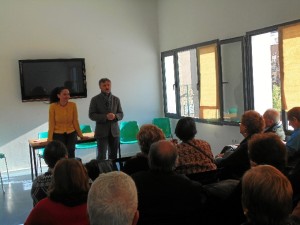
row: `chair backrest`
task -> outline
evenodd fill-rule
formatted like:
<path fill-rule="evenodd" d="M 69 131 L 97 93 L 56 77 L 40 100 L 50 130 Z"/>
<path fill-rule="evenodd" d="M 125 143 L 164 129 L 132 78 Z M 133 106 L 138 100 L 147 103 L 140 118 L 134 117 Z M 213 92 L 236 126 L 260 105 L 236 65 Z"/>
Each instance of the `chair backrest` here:
<path fill-rule="evenodd" d="M 166 138 L 172 138 L 172 134 L 171 129 L 170 122 L 169 118 L 155 118 L 152 120 L 152 124 L 153 124 L 160 128 L 160 130 L 161 128 L 164 134 L 165 134 Z"/>
<path fill-rule="evenodd" d="M 136 138 L 138 131 L 139 133 L 139 127 L 137 121 L 121 121 L 120 124 L 120 142 L 123 143 L 137 142 L 137 136 Z"/>
<path fill-rule="evenodd" d="M 92 131 L 92 129 L 90 125 L 86 125 L 82 124 L 80 126 L 80 131 L 81 129 L 82 133 L 91 133 Z"/>
<path fill-rule="evenodd" d="M 39 132 L 38 135 L 38 139 L 48 138 L 48 132 Z"/>

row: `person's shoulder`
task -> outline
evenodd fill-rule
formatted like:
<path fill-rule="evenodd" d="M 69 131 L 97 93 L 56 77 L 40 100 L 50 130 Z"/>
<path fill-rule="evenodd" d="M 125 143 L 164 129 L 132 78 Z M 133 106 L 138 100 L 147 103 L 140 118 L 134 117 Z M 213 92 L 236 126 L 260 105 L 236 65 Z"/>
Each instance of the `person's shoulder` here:
<path fill-rule="evenodd" d="M 149 171 L 139 171 L 137 172 L 136 172 L 130 175 L 134 181 L 137 181 L 144 178 L 149 176 L 150 175 Z"/>
<path fill-rule="evenodd" d="M 52 108 L 54 108 L 58 106 L 57 102 L 52 102 L 54 103 L 50 103 L 49 107 Z"/>
<path fill-rule="evenodd" d="M 76 105 L 76 103 L 74 102 L 69 101 L 68 104 L 70 107 L 75 107 Z"/>
<path fill-rule="evenodd" d="M 117 96 L 112 94 L 112 98 L 114 98 L 116 100 L 120 100 L 118 96 L 117 98 Z"/>
<path fill-rule="evenodd" d="M 91 98 L 91 102 L 94 101 L 99 100 L 97 99 L 101 98 L 101 93 L 100 93 L 96 95 Z"/>
<path fill-rule="evenodd" d="M 211 147 L 210 146 L 210 145 L 207 141 L 200 139 L 194 139 L 195 144 L 199 145 L 203 145 Z"/>

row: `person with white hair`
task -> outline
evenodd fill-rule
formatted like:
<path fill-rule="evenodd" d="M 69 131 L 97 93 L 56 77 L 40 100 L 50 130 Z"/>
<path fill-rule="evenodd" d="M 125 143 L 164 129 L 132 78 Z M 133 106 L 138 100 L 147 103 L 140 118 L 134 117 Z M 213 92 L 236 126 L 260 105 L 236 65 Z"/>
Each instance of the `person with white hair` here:
<path fill-rule="evenodd" d="M 93 183 L 90 189 L 88 196 L 87 205 L 90 222 L 90 225 L 136 225 L 139 217 L 138 207 L 138 203 L 137 190 L 134 182 L 130 176 L 122 172 L 118 171 L 106 173 L 100 175 Z"/>
<path fill-rule="evenodd" d="M 263 116 L 265 123 L 265 128 L 264 133 L 272 132 L 277 134 L 284 142 L 285 138 L 285 134 L 282 123 L 281 124 L 280 118 L 280 114 L 277 110 L 270 108 L 272 109 L 268 109 L 264 112 Z"/>

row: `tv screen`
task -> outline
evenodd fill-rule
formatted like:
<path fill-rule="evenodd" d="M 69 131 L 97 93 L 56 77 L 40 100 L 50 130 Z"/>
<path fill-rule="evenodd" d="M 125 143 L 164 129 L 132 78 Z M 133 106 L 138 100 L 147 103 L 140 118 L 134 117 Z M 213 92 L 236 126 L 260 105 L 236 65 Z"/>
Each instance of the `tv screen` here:
<path fill-rule="evenodd" d="M 59 87 L 63 86 L 67 87 L 70 91 L 71 98 L 83 98 L 87 97 L 86 79 L 85 62 L 85 58 L 73 58 L 69 59 L 51 59 L 19 60 L 19 65 L 21 88 L 22 100 L 23 102 L 30 101 L 43 101 L 48 100 L 51 92 L 55 87 Z"/>

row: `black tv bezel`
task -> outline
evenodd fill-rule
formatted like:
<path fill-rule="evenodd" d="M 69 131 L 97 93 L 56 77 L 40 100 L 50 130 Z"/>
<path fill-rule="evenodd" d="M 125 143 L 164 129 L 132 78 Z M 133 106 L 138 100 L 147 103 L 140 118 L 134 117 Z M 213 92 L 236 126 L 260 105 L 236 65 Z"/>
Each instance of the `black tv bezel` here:
<path fill-rule="evenodd" d="M 23 65 L 24 63 L 47 62 L 65 62 L 78 61 L 82 62 L 83 88 L 83 92 L 77 93 L 71 93 L 71 97 L 72 99 L 79 98 L 87 98 L 87 92 L 86 75 L 85 58 L 58 58 L 54 59 L 26 59 L 18 60 L 19 66 L 20 81 L 21 87 L 21 94 L 22 102 L 46 101 L 49 101 L 49 94 L 43 95 L 25 95 L 24 78 L 23 69 Z"/>

